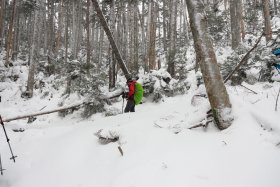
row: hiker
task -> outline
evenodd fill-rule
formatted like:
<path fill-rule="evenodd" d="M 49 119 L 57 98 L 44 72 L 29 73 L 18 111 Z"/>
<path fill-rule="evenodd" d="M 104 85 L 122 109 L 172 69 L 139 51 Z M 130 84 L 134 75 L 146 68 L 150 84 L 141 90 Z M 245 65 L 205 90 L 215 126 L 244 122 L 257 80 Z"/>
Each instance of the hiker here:
<path fill-rule="evenodd" d="M 134 80 L 130 78 L 128 79 L 127 80 L 127 84 L 129 91 L 128 93 L 123 93 L 123 98 L 127 98 L 127 103 L 124 111 L 125 113 L 130 112 L 135 112 L 135 105 L 137 105 L 141 103 L 143 95 L 143 89 L 142 85 L 135 80 Z"/>

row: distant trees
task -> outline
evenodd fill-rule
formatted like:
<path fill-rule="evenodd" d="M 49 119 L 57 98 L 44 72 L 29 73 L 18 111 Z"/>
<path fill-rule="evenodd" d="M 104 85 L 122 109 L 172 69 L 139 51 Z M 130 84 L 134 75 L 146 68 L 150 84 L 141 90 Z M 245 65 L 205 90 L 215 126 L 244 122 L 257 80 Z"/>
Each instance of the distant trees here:
<path fill-rule="evenodd" d="M 0 49 L 2 65 L 9 67 L 17 58 L 26 62 L 30 70 L 27 86 L 27 92 L 32 96 L 32 83 L 36 82 L 36 70 L 45 71 L 50 75 L 56 73 L 67 78 L 70 88 L 72 79 L 79 77 L 86 77 L 90 79 L 92 75 L 97 75 L 105 72 L 104 81 L 108 82 L 109 87 L 114 89 L 119 69 L 124 69 L 118 62 L 119 58 L 112 44 L 111 39 L 106 37 L 108 31 L 104 30 L 104 22 L 101 22 L 91 0 L 27 0 L 23 1 L 15 0 L 1 0 L 0 5 Z M 169 72 L 171 76 L 176 78 L 186 62 L 186 52 L 192 44 L 192 39 L 187 8 L 185 0 L 123 0 L 119 1 L 113 0 L 99 0 L 101 11 L 120 54 L 122 58 L 123 63 L 128 69 L 124 74 L 132 73 L 136 75 L 141 67 L 147 72 L 164 67 Z M 279 2 L 264 0 L 260 1 L 250 0 L 246 1 L 240 0 L 205 0 L 203 6 L 208 18 L 207 32 L 213 40 L 213 46 L 226 45 L 231 45 L 235 51 L 245 38 L 245 34 L 259 34 L 262 24 L 265 24 L 267 40 L 271 39 L 271 17 L 279 15 Z M 260 13 L 264 15 L 264 23 L 259 22 Z"/>

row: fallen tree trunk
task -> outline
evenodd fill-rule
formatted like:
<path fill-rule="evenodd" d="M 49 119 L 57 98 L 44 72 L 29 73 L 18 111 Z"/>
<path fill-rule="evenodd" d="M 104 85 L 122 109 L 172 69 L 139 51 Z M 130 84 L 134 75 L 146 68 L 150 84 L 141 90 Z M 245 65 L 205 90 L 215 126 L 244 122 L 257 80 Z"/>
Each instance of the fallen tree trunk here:
<path fill-rule="evenodd" d="M 100 22 L 107 36 L 109 41 L 112 48 L 112 50 L 116 57 L 118 63 L 126 78 L 127 79 L 128 79 L 130 78 L 130 74 L 126 66 L 119 50 L 112 33 L 105 18 L 99 5 L 98 0 L 92 0 L 92 4 L 95 9 Z"/>
<path fill-rule="evenodd" d="M 36 113 L 20 116 L 15 117 L 6 119 L 3 119 L 3 122 L 8 122 L 16 120 L 23 119 L 27 118 L 32 117 L 43 115 L 49 114 L 57 112 L 59 112 L 75 108 L 80 107 L 83 105 L 87 105 L 92 103 L 94 102 L 85 102 L 71 106 L 60 108 L 48 111 Z M 102 98 L 105 99 L 111 99 L 121 96 L 123 92 L 121 93 L 117 92 L 113 95 L 108 97 Z"/>
<path fill-rule="evenodd" d="M 3 122 L 8 122 L 16 120 L 23 119 L 27 118 L 32 117 L 43 115 L 49 114 L 62 111 L 74 108 L 79 107 L 85 104 L 90 104 L 88 103 L 81 103 L 83 104 L 79 104 L 63 108 L 61 108 L 53 110 L 43 112 L 31 114 L 20 116 L 12 118 L 4 119 L 3 118 Z"/>

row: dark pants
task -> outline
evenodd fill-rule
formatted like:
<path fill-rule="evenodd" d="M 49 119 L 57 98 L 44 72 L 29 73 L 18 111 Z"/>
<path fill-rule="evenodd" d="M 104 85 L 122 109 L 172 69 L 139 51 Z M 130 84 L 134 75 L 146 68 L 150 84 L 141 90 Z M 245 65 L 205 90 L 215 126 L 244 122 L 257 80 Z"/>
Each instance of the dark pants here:
<path fill-rule="evenodd" d="M 130 98 L 127 102 L 124 112 L 126 113 L 129 112 L 135 112 L 135 101 L 134 100 L 130 100 Z"/>

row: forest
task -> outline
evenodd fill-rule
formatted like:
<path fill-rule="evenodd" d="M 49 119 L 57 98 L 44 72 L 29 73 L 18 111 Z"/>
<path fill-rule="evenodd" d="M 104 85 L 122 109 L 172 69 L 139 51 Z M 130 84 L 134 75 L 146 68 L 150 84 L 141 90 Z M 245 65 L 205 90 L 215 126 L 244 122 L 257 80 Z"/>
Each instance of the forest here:
<path fill-rule="evenodd" d="M 159 80 L 164 80 L 167 84 L 158 89 L 153 88 L 156 81 L 151 78 L 146 78 L 143 83 L 146 87 L 145 96 L 153 95 L 153 101 L 158 101 L 163 96 L 170 96 L 186 92 L 190 86 L 186 80 L 189 71 L 201 72 L 197 79 L 204 82 L 216 123 L 221 130 L 230 125 L 230 121 L 226 122 L 221 113 L 231 107 L 224 84 L 230 79 L 232 84 L 239 84 L 243 81 L 271 81 L 271 76 L 265 64 L 271 52 L 279 47 L 279 29 L 273 27 L 279 18 L 279 2 L 266 0 L 231 1 L 225 0 L 202 1 L 196 2 L 180 0 L 172 1 L 164 0 L 150 1 L 130 0 L 126 1 L 104 0 L 100 2 L 96 0 L 79 1 L 71 0 L 26 0 L 22 1 L 12 0 L 2 0 L 0 12 L 0 28 L 1 80 L 9 79 L 16 82 L 20 77 L 17 66 L 25 66 L 29 76 L 21 89 L 21 96 L 25 98 L 33 98 L 35 88 L 43 91 L 46 84 L 50 84 L 58 89 L 64 86 L 64 96 L 73 93 L 77 93 L 86 98 L 99 100 L 104 97 L 105 87 L 109 91 L 114 91 L 121 87 L 118 83 L 119 77 L 124 76 L 140 77 L 139 73 L 150 75 L 157 71 L 167 72 L 163 75 L 157 75 Z M 104 101 L 98 101 L 96 106 L 92 106 L 85 112 L 87 116 L 103 110 Z M 254 68 L 259 70 L 259 75 L 250 75 L 247 71 Z M 223 60 L 217 58 L 217 54 L 229 53 Z M 53 77 L 51 82 L 46 83 L 45 77 Z M 263 43 L 259 44 L 262 38 L 266 38 Z"/>
<path fill-rule="evenodd" d="M 280 81 L 280 0 L 0 0 L 0 187 L 90 187 L 94 186 L 101 187 L 182 187 L 186 186 L 209 187 L 223 187 L 227 186 L 242 187 L 279 187 L 280 157 L 280 117 L 279 113 Z M 136 104 L 135 94 L 140 87 L 143 95 Z M 129 101 L 133 101 L 134 109 L 127 113 Z M 139 86 L 131 88 L 132 81 Z"/>

